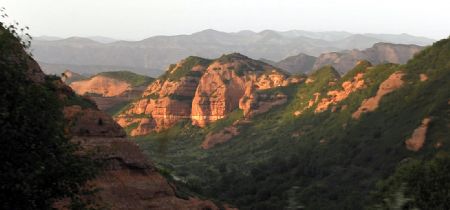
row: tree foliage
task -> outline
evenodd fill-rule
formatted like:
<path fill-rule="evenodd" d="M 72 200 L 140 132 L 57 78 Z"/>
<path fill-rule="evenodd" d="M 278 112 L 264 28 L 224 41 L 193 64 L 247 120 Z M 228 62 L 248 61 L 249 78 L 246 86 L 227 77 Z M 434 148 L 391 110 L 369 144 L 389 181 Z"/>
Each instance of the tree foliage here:
<path fill-rule="evenodd" d="M 62 106 L 56 95 L 55 88 L 49 77 L 44 84 L 37 84 L 27 78 L 28 63 L 33 62 L 29 54 L 24 51 L 24 43 L 18 34 L 16 25 L 8 26 L 0 22 L 0 149 L 0 209 L 50 209 L 54 201 L 61 198 L 74 196 L 86 180 L 93 177 L 95 173 L 94 164 L 89 158 L 75 155 L 78 147 L 70 142 L 64 135 L 64 121 L 62 113 Z"/>

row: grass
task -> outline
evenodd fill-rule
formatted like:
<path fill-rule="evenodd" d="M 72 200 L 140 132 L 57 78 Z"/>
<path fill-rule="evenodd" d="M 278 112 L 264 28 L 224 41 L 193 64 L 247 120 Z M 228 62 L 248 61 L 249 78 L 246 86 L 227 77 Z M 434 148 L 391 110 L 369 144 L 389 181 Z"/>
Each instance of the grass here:
<path fill-rule="evenodd" d="M 176 65 L 172 64 L 169 68 L 169 70 L 165 72 L 162 76 L 159 77 L 159 79 L 164 80 L 174 81 L 178 81 L 182 78 L 188 76 L 196 77 L 200 77 L 202 72 L 198 72 L 192 71 L 192 67 L 199 65 L 206 67 L 212 62 L 211 60 L 198 57 L 194 56 L 191 56 L 182 61 L 182 65 L 177 68 Z"/>
<path fill-rule="evenodd" d="M 155 79 L 151 77 L 141 75 L 128 71 L 114 71 L 112 72 L 103 72 L 96 75 L 104 76 L 122 81 L 124 81 L 130 84 L 134 87 L 143 86 L 147 85 L 154 81 Z"/>

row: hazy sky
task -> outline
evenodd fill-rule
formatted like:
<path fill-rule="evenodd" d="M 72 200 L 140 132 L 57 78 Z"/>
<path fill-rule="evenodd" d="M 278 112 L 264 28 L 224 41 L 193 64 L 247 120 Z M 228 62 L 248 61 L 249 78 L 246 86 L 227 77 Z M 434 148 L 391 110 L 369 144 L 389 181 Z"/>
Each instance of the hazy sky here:
<path fill-rule="evenodd" d="M 8 14 L 23 25 L 31 27 L 31 32 L 33 36 L 48 35 L 64 37 L 75 36 L 89 36 L 98 35 L 122 39 L 135 40 L 141 39 L 156 35 L 188 34 L 210 28 L 222 31 L 231 32 L 246 30 L 260 31 L 265 29 L 284 30 L 298 29 L 302 30 L 323 31 L 333 30 L 360 33 L 406 33 L 438 39 L 448 37 L 450 33 L 450 0 L 309 0 L 305 1 L 301 0 L 0 0 L 0 5 L 5 7 Z"/>

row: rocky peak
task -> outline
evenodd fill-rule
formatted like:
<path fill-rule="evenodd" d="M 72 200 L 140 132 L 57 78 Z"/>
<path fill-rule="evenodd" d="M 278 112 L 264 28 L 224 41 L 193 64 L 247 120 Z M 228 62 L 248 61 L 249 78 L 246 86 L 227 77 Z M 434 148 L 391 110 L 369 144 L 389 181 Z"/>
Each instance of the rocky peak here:
<path fill-rule="evenodd" d="M 285 86 L 291 83 L 301 82 L 299 78 L 289 78 L 288 74 L 268 64 L 248 58 L 248 57 L 238 53 L 231 53 L 214 60 L 210 60 L 192 56 L 170 66 L 164 75 L 159 78 L 156 82 L 148 86 L 141 99 L 135 103 L 127 110 L 115 119 L 123 126 L 126 127 L 133 125 L 138 125 L 131 133 L 134 135 L 145 135 L 152 131 L 157 131 L 170 127 L 181 119 L 191 119 L 194 125 L 200 126 L 204 126 L 208 123 L 222 118 L 235 109 L 239 108 L 239 102 L 244 96 L 245 90 L 249 87 L 254 87 L 254 91 L 268 89 L 281 86 Z"/>

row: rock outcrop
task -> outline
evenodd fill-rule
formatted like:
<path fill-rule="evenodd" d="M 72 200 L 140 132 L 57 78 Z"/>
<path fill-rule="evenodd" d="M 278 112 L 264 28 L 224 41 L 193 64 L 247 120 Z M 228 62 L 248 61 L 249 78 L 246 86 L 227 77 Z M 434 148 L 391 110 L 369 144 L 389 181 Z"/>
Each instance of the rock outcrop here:
<path fill-rule="evenodd" d="M 423 146 L 425 142 L 426 138 L 426 136 L 429 124 L 431 122 L 431 118 L 428 117 L 423 119 L 420 126 L 414 130 L 412 135 L 411 138 L 407 139 L 405 142 L 406 147 L 408 150 L 415 151 L 419 151 Z"/>
<path fill-rule="evenodd" d="M 200 79 L 207 67 L 209 60 L 196 57 L 190 57 L 170 67 L 164 75 L 146 88 L 140 100 L 132 104 L 128 110 L 127 110 L 115 118 L 124 128 L 128 126 L 132 123 L 137 123 L 137 127 L 130 132 L 132 136 L 146 135 L 153 131 L 159 131 L 167 128 L 173 125 L 181 119 L 190 119 L 191 115 L 192 99 L 193 99 Z"/>
<path fill-rule="evenodd" d="M 288 85 L 283 81 L 287 80 L 287 75 L 271 66 L 264 63 L 252 60 L 240 54 L 232 54 L 221 57 L 210 65 L 200 80 L 196 92 L 195 96 L 192 102 L 192 111 L 191 115 L 192 123 L 203 128 L 207 123 L 215 121 L 224 117 L 230 112 L 239 107 L 239 102 L 244 96 L 246 89 L 249 91 L 256 90 L 263 90 Z"/>
<path fill-rule="evenodd" d="M 335 104 L 345 99 L 352 93 L 358 90 L 365 88 L 364 74 L 363 73 L 359 73 L 354 76 L 351 81 L 346 81 L 342 83 L 342 90 L 333 90 L 326 93 L 328 97 L 324 98 L 322 98 L 320 102 L 318 104 L 315 110 L 315 114 L 316 113 L 322 112 L 328 109 L 330 105 Z M 316 99 L 317 101 L 317 96 Z"/>
<path fill-rule="evenodd" d="M 110 78 L 103 76 L 96 76 L 87 80 L 72 82 L 70 86 L 77 94 L 82 95 L 86 94 L 86 93 L 99 95 L 101 96 L 108 97 L 117 96 L 122 94 L 126 91 L 130 89 L 130 85 L 126 82 L 115 79 Z"/>
<path fill-rule="evenodd" d="M 190 119 L 193 125 L 204 127 L 209 123 L 223 118 L 229 113 L 238 108 L 242 108 L 247 115 L 253 107 L 252 114 L 265 112 L 272 107 L 286 102 L 288 97 L 280 95 L 273 96 L 269 95 L 258 95 L 258 91 L 284 86 L 302 81 L 302 77 L 290 77 L 282 71 L 272 66 L 236 53 L 225 55 L 215 60 L 209 60 L 196 57 L 190 57 L 176 64 L 169 67 L 165 74 L 147 88 L 141 98 L 115 119 L 123 126 L 127 127 L 134 123 L 137 127 L 131 131 L 131 135 L 146 135 L 153 131 L 160 131 L 172 126 L 181 119 Z M 249 97 L 253 99 L 247 101 Z"/>
<path fill-rule="evenodd" d="M 62 80 L 74 90 L 77 94 L 89 96 L 97 105 L 100 110 L 107 111 L 117 106 L 125 104 L 141 96 L 148 84 L 154 80 L 153 78 L 133 73 L 128 71 L 104 72 L 97 74 L 89 78 L 79 78 L 81 75 L 75 73 L 70 71 L 65 71 L 62 75 Z"/>
<path fill-rule="evenodd" d="M 96 178 L 86 183 L 85 187 L 97 190 L 91 195 L 82 195 L 82 199 L 88 199 L 97 205 L 108 209 L 125 210 L 145 210 L 149 209 L 168 210 L 218 210 L 217 206 L 210 201 L 206 201 L 195 198 L 181 198 L 176 195 L 176 188 L 172 185 L 160 174 L 156 168 L 139 149 L 135 143 L 125 138 L 125 132 L 110 116 L 99 110 L 89 101 L 84 101 L 84 104 L 89 104 L 93 106 L 82 106 L 82 103 L 74 105 L 67 105 L 63 111 L 66 122 L 65 134 L 74 142 L 79 143 L 81 149 L 77 154 L 90 154 L 92 158 L 99 160 L 104 164 Z M 36 62 L 30 56 L 27 75 L 35 84 L 42 84 L 46 77 Z M 60 80 L 54 80 L 55 96 L 64 101 L 75 96 L 73 91 Z M 70 200 L 64 199 L 55 202 L 54 206 L 58 209 L 65 209 Z M 82 101 L 87 99 L 78 98 Z"/>
<path fill-rule="evenodd" d="M 114 209 L 167 209 L 169 210 L 190 209 L 202 210 L 207 209 L 214 210 L 219 209 L 210 201 L 205 201 L 195 198 L 189 198 L 183 199 L 176 196 L 176 188 L 169 183 L 164 177 L 160 175 L 155 167 L 143 154 L 135 143 L 125 138 L 125 133 L 121 127 L 109 116 L 103 112 L 92 108 L 83 108 L 77 105 L 64 107 L 64 114 L 69 126 L 68 131 L 69 135 L 73 136 L 72 141 L 80 143 L 83 149 L 83 153 L 94 154 L 94 158 L 99 160 L 104 164 L 104 168 L 94 180 L 88 181 L 87 186 L 100 190 L 94 194 L 85 198 L 92 200 L 98 205 Z M 62 201 L 59 205 L 64 206 Z"/>
<path fill-rule="evenodd" d="M 362 114 L 362 113 L 371 112 L 377 109 L 379 105 L 380 101 L 383 97 L 384 96 L 394 91 L 402 86 L 404 82 L 403 82 L 402 78 L 404 74 L 403 72 L 398 71 L 389 76 L 389 78 L 384 81 L 380 84 L 379 88 L 375 96 L 368 99 L 364 100 L 358 110 L 353 113 L 352 116 L 355 119 L 359 119 Z"/>

